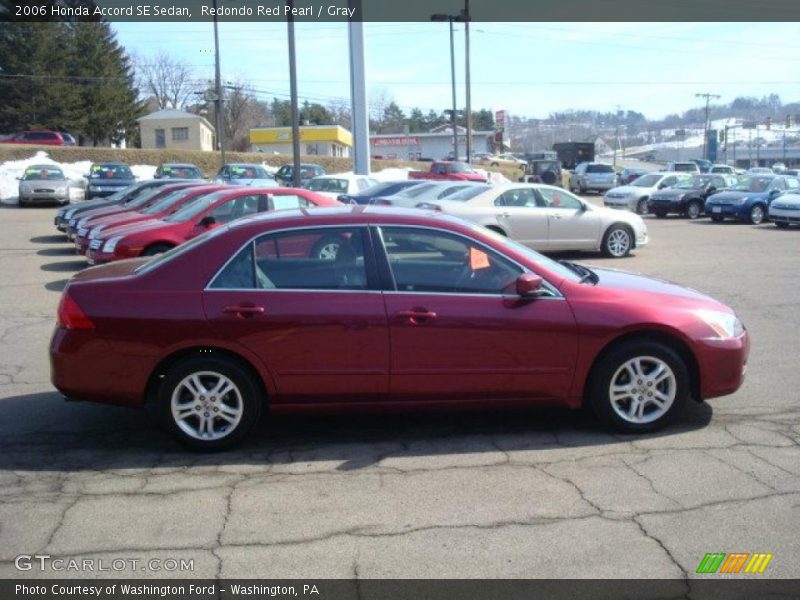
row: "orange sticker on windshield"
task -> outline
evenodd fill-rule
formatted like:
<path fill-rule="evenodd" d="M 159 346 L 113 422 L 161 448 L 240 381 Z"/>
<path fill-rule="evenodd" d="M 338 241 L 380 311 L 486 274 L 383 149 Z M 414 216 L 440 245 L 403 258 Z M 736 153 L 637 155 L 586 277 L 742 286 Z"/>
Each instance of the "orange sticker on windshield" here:
<path fill-rule="evenodd" d="M 469 253 L 470 267 L 473 271 L 485 269 L 490 267 L 489 258 L 487 254 L 471 246 Z"/>

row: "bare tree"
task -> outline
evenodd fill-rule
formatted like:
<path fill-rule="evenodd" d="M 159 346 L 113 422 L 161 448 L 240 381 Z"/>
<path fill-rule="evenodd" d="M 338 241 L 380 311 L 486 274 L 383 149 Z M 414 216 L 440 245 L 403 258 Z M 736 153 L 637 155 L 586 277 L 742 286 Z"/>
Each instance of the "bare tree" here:
<path fill-rule="evenodd" d="M 349 130 L 352 128 L 352 122 L 350 105 L 348 101 L 344 99 L 335 99 L 328 102 L 327 109 L 332 118 L 333 124 L 338 125 Z"/>
<path fill-rule="evenodd" d="M 253 94 L 248 91 L 248 86 L 242 82 L 236 82 L 226 87 L 223 108 L 223 124 L 225 135 L 231 150 L 240 151 L 247 151 L 250 145 L 249 136 L 250 129 L 266 123 L 269 119 L 269 111 L 266 104 L 257 100 Z"/>
<path fill-rule="evenodd" d="M 394 101 L 387 88 L 381 86 L 372 88 L 369 95 L 368 102 L 371 125 L 376 131 L 381 131 L 384 119 L 385 111 L 388 105 Z"/>
<path fill-rule="evenodd" d="M 136 78 L 142 95 L 155 98 L 159 109 L 174 108 L 182 108 L 197 88 L 192 71 L 186 63 L 167 54 L 160 50 L 153 58 L 146 58 L 137 55 L 135 62 Z"/>

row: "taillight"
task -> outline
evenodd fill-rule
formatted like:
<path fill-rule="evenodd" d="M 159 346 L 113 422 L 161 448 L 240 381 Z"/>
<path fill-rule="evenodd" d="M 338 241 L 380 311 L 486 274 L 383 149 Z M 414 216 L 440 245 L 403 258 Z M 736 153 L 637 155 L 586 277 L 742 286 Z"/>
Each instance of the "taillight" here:
<path fill-rule="evenodd" d="M 65 291 L 61 298 L 59 305 L 57 314 L 59 327 L 67 329 L 94 329 L 95 325 L 84 312 L 74 299 Z"/>

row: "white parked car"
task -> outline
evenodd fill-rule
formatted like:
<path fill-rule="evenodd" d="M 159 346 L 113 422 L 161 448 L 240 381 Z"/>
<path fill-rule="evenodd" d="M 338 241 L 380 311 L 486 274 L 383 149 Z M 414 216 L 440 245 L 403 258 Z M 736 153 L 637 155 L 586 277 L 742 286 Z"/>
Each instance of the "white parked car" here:
<path fill-rule="evenodd" d="M 661 172 L 656 172 L 643 175 L 627 185 L 614 188 L 608 191 L 604 196 L 604 205 L 609 208 L 624 209 L 630 210 L 639 214 L 646 214 L 648 210 L 648 202 L 652 192 L 670 187 L 690 177 L 693 173 Z"/>
<path fill-rule="evenodd" d="M 599 251 L 607 256 L 617 258 L 626 256 L 635 248 L 645 246 L 648 242 L 647 226 L 638 215 L 595 206 L 558 187 L 541 184 L 516 183 L 494 186 L 476 195 L 472 189 L 462 190 L 443 199 L 422 204 L 419 208 L 428 208 L 456 216 L 486 227 L 534 249 L 547 252 L 572 251 Z"/>
<path fill-rule="evenodd" d="M 734 167 L 727 165 L 719 164 L 715 164 L 710 167 L 709 172 L 711 174 L 722 174 L 735 175 L 736 173 Z"/>
<path fill-rule="evenodd" d="M 371 204 L 382 206 L 393 206 L 409 208 L 416 208 L 419 204 L 444 199 L 450 195 L 463 191 L 467 193 L 477 194 L 491 187 L 487 184 L 467 181 L 430 181 L 405 189 L 392 195 L 378 196 L 372 200 Z"/>
<path fill-rule="evenodd" d="M 790 225 L 800 225 L 800 193 L 794 192 L 786 192 L 775 198 L 769 206 L 768 212 L 770 220 L 779 228 L 786 228 Z"/>
<path fill-rule="evenodd" d="M 323 175 L 312 178 L 308 183 L 306 187 L 307 189 L 336 200 L 339 195 L 348 194 L 359 194 L 365 191 L 369 188 L 380 183 L 376 179 L 362 175 L 357 175 L 348 173 L 333 175 Z"/>

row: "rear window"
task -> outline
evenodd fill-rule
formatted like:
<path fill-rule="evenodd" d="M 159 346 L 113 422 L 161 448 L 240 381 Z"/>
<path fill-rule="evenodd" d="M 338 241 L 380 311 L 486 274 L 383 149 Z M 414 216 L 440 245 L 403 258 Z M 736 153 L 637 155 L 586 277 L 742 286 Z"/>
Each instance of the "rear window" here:
<path fill-rule="evenodd" d="M 491 189 L 489 185 L 476 185 L 474 186 L 469 186 L 447 196 L 445 199 L 455 201 L 467 201 L 488 190 Z"/>
<path fill-rule="evenodd" d="M 592 164 L 587 166 L 586 173 L 612 173 L 615 171 L 611 165 L 599 164 Z"/>

